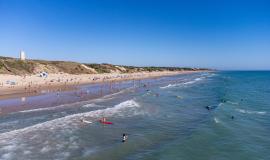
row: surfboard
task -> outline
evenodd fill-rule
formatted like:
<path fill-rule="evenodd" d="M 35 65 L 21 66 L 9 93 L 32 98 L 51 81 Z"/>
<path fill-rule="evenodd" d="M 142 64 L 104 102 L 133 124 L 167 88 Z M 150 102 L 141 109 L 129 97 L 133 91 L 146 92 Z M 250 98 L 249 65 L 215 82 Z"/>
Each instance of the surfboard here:
<path fill-rule="evenodd" d="M 91 124 L 92 122 L 91 121 L 83 120 L 81 121 L 84 123 Z"/>
<path fill-rule="evenodd" d="M 106 122 L 100 121 L 100 123 L 105 124 L 114 124 L 112 122 L 104 121 Z"/>

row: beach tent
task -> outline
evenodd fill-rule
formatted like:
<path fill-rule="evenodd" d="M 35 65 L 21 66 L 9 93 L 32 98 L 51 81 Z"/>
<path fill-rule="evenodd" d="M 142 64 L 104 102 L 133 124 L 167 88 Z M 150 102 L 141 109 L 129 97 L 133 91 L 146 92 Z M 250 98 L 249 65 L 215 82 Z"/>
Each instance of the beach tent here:
<path fill-rule="evenodd" d="M 7 79 L 6 84 L 15 85 L 16 85 L 16 81 L 12 80 L 8 80 Z"/>
<path fill-rule="evenodd" d="M 41 72 L 40 74 L 40 78 L 41 77 L 47 78 L 48 77 L 48 73 L 46 72 Z"/>

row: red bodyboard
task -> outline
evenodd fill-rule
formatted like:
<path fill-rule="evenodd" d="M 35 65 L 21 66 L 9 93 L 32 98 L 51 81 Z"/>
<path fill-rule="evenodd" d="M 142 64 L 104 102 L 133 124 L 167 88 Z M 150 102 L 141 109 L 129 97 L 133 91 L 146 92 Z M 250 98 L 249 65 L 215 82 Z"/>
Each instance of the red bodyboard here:
<path fill-rule="evenodd" d="M 112 122 L 104 121 L 106 122 L 100 121 L 100 123 L 105 124 L 114 124 Z"/>

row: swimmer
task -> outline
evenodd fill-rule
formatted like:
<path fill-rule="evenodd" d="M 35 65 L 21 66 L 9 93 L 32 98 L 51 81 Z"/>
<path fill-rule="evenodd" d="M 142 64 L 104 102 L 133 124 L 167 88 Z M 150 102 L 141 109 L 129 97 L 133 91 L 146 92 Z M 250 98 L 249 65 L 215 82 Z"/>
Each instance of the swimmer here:
<path fill-rule="evenodd" d="M 176 96 L 176 98 L 181 99 L 183 98 L 180 96 Z"/>
<path fill-rule="evenodd" d="M 128 136 L 124 133 L 122 137 L 122 142 L 128 141 L 127 140 Z"/>

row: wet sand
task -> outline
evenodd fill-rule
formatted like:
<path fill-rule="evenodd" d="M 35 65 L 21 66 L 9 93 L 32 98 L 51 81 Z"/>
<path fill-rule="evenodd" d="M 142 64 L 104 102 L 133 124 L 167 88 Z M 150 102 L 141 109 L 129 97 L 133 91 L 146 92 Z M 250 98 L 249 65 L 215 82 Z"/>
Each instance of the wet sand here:
<path fill-rule="evenodd" d="M 17 97 L 5 99 L 0 100 L 0 115 L 8 114 L 9 113 L 27 110 L 38 109 L 57 106 L 61 105 L 74 103 L 99 98 L 111 94 L 118 92 L 128 87 L 128 86 L 132 86 L 133 81 L 122 81 L 124 82 L 113 83 L 115 84 L 108 83 L 104 83 L 84 85 L 74 86 L 66 90 L 56 89 L 58 90 L 43 90 L 42 93 L 16 94 Z M 127 83 L 130 85 L 125 85 Z"/>

